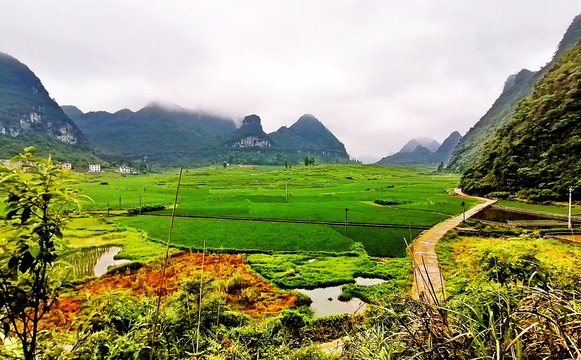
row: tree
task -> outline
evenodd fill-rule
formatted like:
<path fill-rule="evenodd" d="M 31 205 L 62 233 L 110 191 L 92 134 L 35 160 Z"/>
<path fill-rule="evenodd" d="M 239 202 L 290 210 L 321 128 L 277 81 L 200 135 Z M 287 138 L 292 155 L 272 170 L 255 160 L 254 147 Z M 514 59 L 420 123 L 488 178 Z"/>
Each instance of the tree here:
<path fill-rule="evenodd" d="M 63 228 L 71 214 L 81 208 L 77 192 L 67 187 L 63 175 L 67 170 L 54 166 L 51 159 L 33 158 L 34 147 L 24 149 L 24 153 L 11 159 L 18 164 L 13 169 L 0 164 L 0 193 L 4 196 L 1 220 L 2 238 L 0 238 L 0 323 L 5 337 L 17 337 L 21 343 L 24 359 L 34 359 L 37 353 L 37 344 L 39 333 L 39 323 L 57 298 L 58 292 L 65 278 L 58 276 L 58 268 L 55 263 Z"/>
<path fill-rule="evenodd" d="M 438 165 L 437 170 L 438 172 L 442 172 L 444 168 L 444 162 L 442 162 Z"/>
<path fill-rule="evenodd" d="M 285 169 L 288 169 L 289 167 L 289 163 L 288 159 L 285 159 L 284 162 Z"/>

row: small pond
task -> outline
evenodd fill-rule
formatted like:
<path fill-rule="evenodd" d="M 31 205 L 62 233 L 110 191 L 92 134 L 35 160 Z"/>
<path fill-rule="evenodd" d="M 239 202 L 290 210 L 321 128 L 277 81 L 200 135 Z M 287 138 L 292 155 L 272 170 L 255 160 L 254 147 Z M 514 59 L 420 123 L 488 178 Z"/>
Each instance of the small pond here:
<path fill-rule="evenodd" d="M 124 259 L 115 260 L 114 257 L 121 251 L 121 247 L 109 246 L 89 249 L 84 251 L 64 256 L 63 260 L 71 264 L 73 277 L 78 279 L 93 276 L 100 276 L 104 274 L 109 266 L 122 264 L 131 261 Z"/>
<path fill-rule="evenodd" d="M 538 216 L 524 213 L 509 211 L 493 206 L 491 206 L 474 215 L 473 218 L 483 220 L 504 223 L 507 221 L 518 220 L 546 220 L 546 217 Z"/>
<path fill-rule="evenodd" d="M 353 313 L 364 308 L 365 302 L 357 298 L 354 298 L 348 301 L 342 301 L 338 300 L 341 293 L 341 285 L 337 286 L 312 289 L 294 289 L 310 297 L 312 301 L 311 308 L 313 311 L 315 316 L 324 316 L 345 313 Z M 382 279 L 357 277 L 355 280 L 356 284 L 369 286 L 379 284 L 386 281 Z"/>

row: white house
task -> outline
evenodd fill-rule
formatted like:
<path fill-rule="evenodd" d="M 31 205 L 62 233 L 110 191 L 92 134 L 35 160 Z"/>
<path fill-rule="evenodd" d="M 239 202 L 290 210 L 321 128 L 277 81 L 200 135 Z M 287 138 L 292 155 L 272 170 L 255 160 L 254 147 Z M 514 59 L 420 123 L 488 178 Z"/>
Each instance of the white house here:
<path fill-rule="evenodd" d="M 89 164 L 89 168 L 88 172 L 101 172 L 101 168 L 100 164 Z"/>
<path fill-rule="evenodd" d="M 126 166 L 120 166 L 118 172 L 121 174 L 132 174 L 136 173 L 134 169 L 134 168 Z"/>
<path fill-rule="evenodd" d="M 72 168 L 72 164 L 67 162 L 59 162 L 55 164 L 57 165 L 57 166 L 63 169 L 67 169 L 71 170 Z"/>

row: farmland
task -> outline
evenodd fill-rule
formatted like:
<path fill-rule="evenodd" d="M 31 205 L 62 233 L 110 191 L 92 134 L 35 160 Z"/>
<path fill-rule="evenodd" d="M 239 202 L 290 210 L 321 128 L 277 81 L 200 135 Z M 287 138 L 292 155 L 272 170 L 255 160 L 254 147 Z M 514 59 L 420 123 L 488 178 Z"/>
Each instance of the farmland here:
<path fill-rule="evenodd" d="M 462 199 L 451 196 L 447 192 L 459 181 L 456 175 L 431 174 L 432 168 L 362 165 L 327 165 L 286 169 L 275 167 L 213 167 L 184 170 L 179 193 L 176 214 L 184 216 L 209 217 L 237 217 L 336 222 L 340 224 L 349 223 L 391 224 L 405 228 L 375 228 L 333 225 L 277 223 L 191 218 L 177 218 L 171 241 L 176 245 L 187 248 L 201 249 L 204 238 L 209 248 L 248 251 L 326 251 L 339 252 L 348 250 L 354 242 L 361 242 L 372 256 L 402 257 L 406 256 L 404 236 L 408 241 L 420 232 L 413 226 L 430 226 L 462 211 Z M 150 205 L 166 205 L 166 209 L 153 213 L 170 214 L 180 172 L 172 171 L 167 173 L 124 177 L 114 173 L 88 174 L 75 174 L 76 188 L 93 200 L 85 205 L 87 210 L 118 212 Z M 119 220 L 122 224 L 145 230 L 153 240 L 167 241 L 169 218 L 149 216 L 138 216 Z"/>

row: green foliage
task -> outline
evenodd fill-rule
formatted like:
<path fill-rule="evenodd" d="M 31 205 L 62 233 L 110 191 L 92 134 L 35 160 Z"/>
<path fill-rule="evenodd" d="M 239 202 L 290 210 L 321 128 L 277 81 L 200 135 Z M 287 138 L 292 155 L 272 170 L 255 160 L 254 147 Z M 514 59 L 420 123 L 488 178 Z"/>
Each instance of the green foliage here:
<path fill-rule="evenodd" d="M 539 262 L 534 253 L 526 253 L 515 256 L 502 251 L 486 251 L 481 258 L 481 267 L 486 277 L 491 280 L 504 284 L 511 282 L 515 283 L 519 282 L 531 285 L 543 285 L 546 281 L 546 271 Z"/>
<path fill-rule="evenodd" d="M 142 213 L 155 211 L 162 210 L 163 210 L 167 207 L 164 205 L 145 205 L 145 206 L 133 208 L 128 209 L 127 212 L 129 215 L 137 215 Z"/>
<path fill-rule="evenodd" d="M 578 177 L 581 167 L 581 124 L 579 120 L 581 109 L 578 105 L 581 100 L 581 44 L 577 44 L 557 61 L 554 66 L 535 86 L 532 94 L 522 101 L 517 108 L 511 121 L 501 128 L 488 144 L 477 162 L 465 172 L 461 180 L 462 189 L 471 193 L 484 194 L 495 192 L 505 192 L 516 193 L 522 197 L 537 201 L 565 199 L 568 194 L 568 186 L 580 187 L 581 183 Z"/>
<path fill-rule="evenodd" d="M 32 154 L 33 148 L 26 148 L 22 154 L 12 159 L 19 163 L 14 169 L 0 165 L 0 192 L 4 198 L 3 202 L 2 227 L 4 237 L 0 241 L 0 320 L 3 334 L 7 337 L 15 336 L 21 341 L 24 359 L 34 359 L 37 353 L 36 344 L 39 331 L 38 324 L 43 315 L 47 312 L 58 295 L 57 291 L 65 280 L 53 265 L 61 248 L 62 231 L 70 215 L 81 207 L 75 190 L 69 189 L 63 176 L 65 171 L 52 164 L 51 159 L 34 158 Z"/>
<path fill-rule="evenodd" d="M 346 358 L 363 359 L 514 359 L 531 359 L 546 358 L 555 359 L 576 358 L 580 352 L 578 341 L 578 328 L 581 324 L 578 299 L 581 294 L 577 291 L 545 290 L 533 287 L 486 290 L 479 287 L 468 289 L 465 295 L 456 298 L 438 307 L 404 298 L 387 298 L 382 306 L 374 307 L 375 316 L 363 331 L 354 333 L 345 348 L 344 354 Z"/>
<path fill-rule="evenodd" d="M 0 53 L 0 105 L 0 126 L 3 130 L 3 134 L 0 134 L 0 158 L 5 159 L 17 155 L 23 148 L 32 144 L 38 149 L 37 154 L 44 156 L 51 154 L 55 160 L 70 162 L 77 166 L 84 165 L 89 161 L 98 159 L 91 153 L 86 139 L 76 126 L 63 112 L 55 101 L 51 98 L 39 79 L 23 64 L 6 54 Z"/>
<path fill-rule="evenodd" d="M 282 325 L 291 331 L 296 332 L 300 331 L 303 327 L 307 325 L 309 318 L 306 314 L 296 309 L 285 308 L 281 311 L 280 320 Z"/>
<path fill-rule="evenodd" d="M 407 279 L 411 271 L 409 258 L 394 259 L 384 262 L 378 262 L 369 258 L 369 256 L 363 251 L 356 256 L 332 256 L 320 254 L 276 254 L 272 255 L 260 254 L 252 254 L 248 256 L 248 261 L 253 270 L 282 288 L 305 288 L 309 289 L 344 284 L 340 300 L 348 300 L 354 296 L 373 303 L 380 294 L 384 294 L 397 292 L 407 287 Z M 389 280 L 382 284 L 371 286 L 362 286 L 351 284 L 355 282 L 354 278 L 359 276 L 384 279 Z"/>

